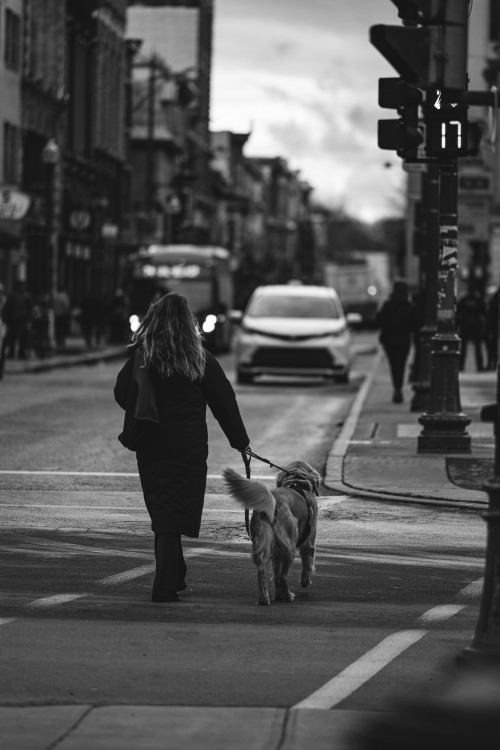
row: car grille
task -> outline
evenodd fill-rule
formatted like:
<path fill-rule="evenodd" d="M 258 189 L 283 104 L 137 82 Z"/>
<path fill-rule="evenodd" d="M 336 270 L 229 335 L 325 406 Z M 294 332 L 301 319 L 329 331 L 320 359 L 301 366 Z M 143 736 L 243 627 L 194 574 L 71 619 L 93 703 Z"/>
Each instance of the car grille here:
<path fill-rule="evenodd" d="M 298 368 L 324 369 L 333 368 L 332 356 L 324 349 L 317 348 L 267 347 L 258 349 L 254 354 L 252 365 L 255 367 Z"/>

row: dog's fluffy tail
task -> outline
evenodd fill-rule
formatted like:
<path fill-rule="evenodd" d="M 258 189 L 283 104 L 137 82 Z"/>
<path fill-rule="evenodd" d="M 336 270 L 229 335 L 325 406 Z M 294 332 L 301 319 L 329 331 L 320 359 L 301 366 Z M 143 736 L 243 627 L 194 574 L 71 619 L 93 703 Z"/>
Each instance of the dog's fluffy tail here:
<path fill-rule="evenodd" d="M 272 524 L 276 506 L 276 502 L 270 490 L 263 484 L 257 481 L 245 478 L 227 466 L 223 471 L 223 476 L 231 496 L 243 507 L 264 513 Z"/>

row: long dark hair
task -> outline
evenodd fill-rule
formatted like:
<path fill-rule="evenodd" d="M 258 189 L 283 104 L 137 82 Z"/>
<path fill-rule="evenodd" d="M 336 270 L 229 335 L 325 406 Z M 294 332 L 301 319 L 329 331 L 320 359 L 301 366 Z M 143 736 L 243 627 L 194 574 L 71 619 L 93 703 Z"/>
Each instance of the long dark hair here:
<path fill-rule="evenodd" d="M 183 375 L 192 382 L 202 379 L 205 370 L 206 354 L 202 345 L 201 332 L 184 296 L 172 292 L 163 296 L 156 302 L 151 304 L 138 329 L 132 334 L 130 347 L 142 347 L 146 367 L 155 368 L 163 378 L 177 373 Z"/>

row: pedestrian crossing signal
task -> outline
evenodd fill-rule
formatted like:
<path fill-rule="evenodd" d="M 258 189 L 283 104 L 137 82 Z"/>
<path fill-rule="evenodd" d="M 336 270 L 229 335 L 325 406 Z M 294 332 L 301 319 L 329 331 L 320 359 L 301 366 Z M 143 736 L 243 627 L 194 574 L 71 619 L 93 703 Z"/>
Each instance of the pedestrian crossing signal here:
<path fill-rule="evenodd" d="M 431 89 L 427 94 L 425 110 L 426 120 L 426 152 L 429 157 L 441 157 L 450 156 L 454 157 L 465 156 L 469 153 L 468 135 L 467 106 L 461 101 L 462 91 Z"/>

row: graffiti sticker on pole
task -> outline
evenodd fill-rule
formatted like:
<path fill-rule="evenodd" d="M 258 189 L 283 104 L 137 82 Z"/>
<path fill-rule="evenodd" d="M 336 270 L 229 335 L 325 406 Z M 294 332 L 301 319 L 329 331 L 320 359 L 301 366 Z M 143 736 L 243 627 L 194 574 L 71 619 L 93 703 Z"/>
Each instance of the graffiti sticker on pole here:
<path fill-rule="evenodd" d="M 440 256 L 439 261 L 440 267 L 449 270 L 456 270 L 458 266 L 458 235 L 457 226 L 447 226 L 445 225 L 440 227 Z"/>

